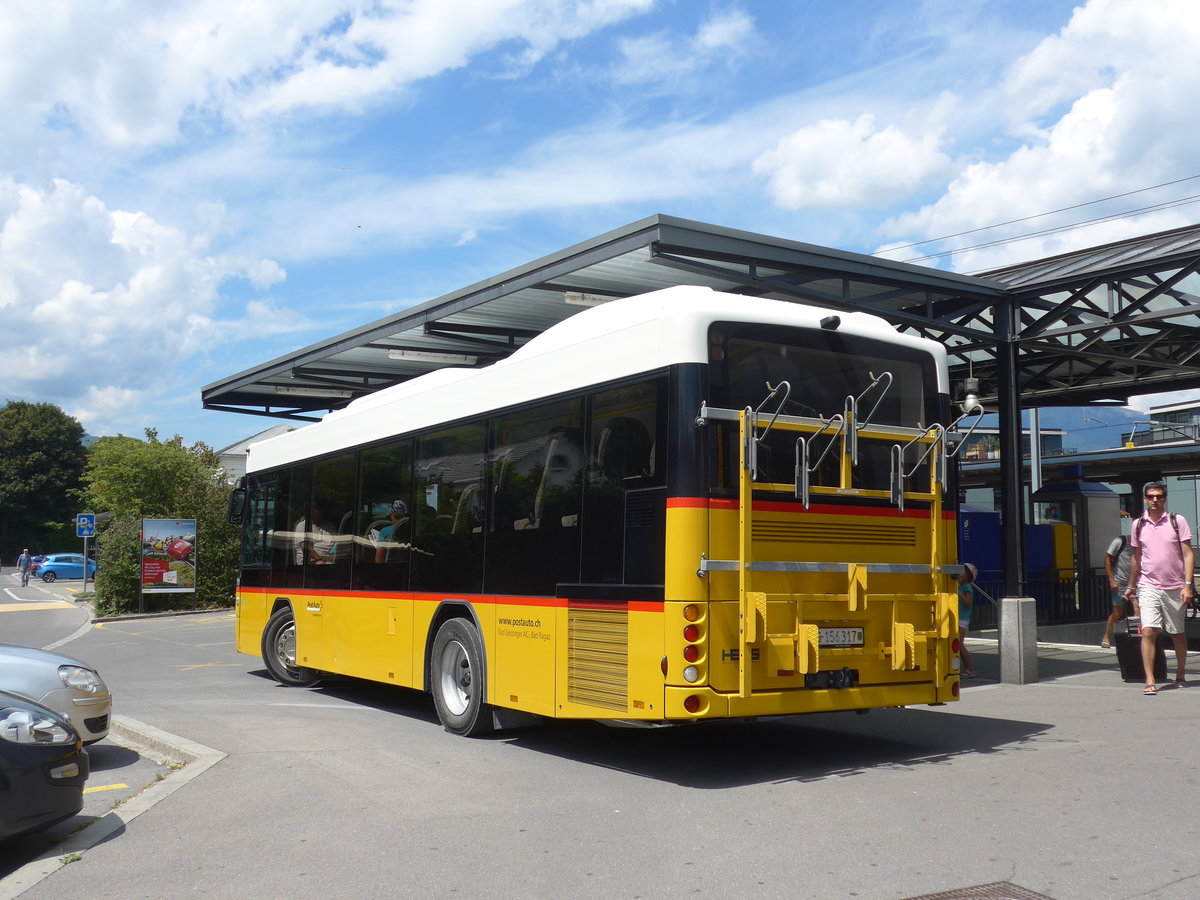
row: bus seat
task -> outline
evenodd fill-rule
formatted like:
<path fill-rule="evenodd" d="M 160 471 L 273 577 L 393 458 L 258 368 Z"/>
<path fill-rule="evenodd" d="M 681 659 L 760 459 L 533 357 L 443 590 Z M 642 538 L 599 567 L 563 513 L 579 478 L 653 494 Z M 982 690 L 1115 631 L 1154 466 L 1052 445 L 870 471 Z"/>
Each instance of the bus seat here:
<path fill-rule="evenodd" d="M 654 444 L 645 426 L 637 420 L 629 417 L 617 417 L 604 427 L 597 449 L 599 468 L 611 478 L 618 481 L 645 476 L 651 471 L 651 455 Z"/>
<path fill-rule="evenodd" d="M 457 501 L 451 530 L 454 534 L 470 532 L 477 533 L 482 529 L 476 524 L 478 499 L 477 495 L 479 488 L 478 483 L 471 483 L 464 488 Z"/>
<path fill-rule="evenodd" d="M 562 497 L 557 494 L 552 495 L 551 489 L 570 484 L 582 467 L 578 431 L 564 429 L 552 436 L 547 447 L 542 473 L 535 496 L 533 515 L 522 528 L 539 528 L 544 520 L 565 527 L 573 526 L 578 518 L 578 513 L 554 508 L 548 512 L 546 508 L 548 496 Z"/>

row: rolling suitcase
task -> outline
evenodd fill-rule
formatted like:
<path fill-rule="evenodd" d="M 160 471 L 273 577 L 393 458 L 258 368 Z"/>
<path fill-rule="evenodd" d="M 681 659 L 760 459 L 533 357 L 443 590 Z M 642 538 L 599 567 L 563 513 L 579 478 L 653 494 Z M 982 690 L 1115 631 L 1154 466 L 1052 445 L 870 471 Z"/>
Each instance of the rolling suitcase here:
<path fill-rule="evenodd" d="M 1123 680 L 1127 682 L 1144 682 L 1144 670 L 1141 652 L 1142 637 L 1139 619 L 1130 618 L 1126 620 L 1126 629 L 1114 634 L 1114 645 Z M 1154 675 L 1158 682 L 1166 681 L 1166 660 L 1164 650 L 1160 640 L 1155 649 Z"/>

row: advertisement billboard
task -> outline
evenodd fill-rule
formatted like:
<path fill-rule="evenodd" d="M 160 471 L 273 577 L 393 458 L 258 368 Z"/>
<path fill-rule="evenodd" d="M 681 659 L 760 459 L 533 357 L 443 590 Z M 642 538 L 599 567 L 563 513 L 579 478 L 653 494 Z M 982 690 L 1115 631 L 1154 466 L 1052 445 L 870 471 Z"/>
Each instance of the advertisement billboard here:
<path fill-rule="evenodd" d="M 144 518 L 142 522 L 141 543 L 142 593 L 194 592 L 196 583 L 196 536 L 197 524 L 195 519 Z"/>

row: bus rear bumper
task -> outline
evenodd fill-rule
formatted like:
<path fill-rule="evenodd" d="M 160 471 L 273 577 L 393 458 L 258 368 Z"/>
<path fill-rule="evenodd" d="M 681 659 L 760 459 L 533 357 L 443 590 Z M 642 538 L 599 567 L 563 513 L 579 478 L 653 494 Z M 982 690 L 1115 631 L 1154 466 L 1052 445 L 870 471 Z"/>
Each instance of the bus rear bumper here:
<path fill-rule="evenodd" d="M 756 692 L 745 698 L 732 694 L 720 693 L 704 687 L 684 687 L 668 686 L 665 691 L 665 718 L 672 720 L 690 720 L 776 716 L 943 703 L 958 700 L 958 678 L 946 678 L 940 690 L 931 682 L 883 685 L 857 685 L 853 687 Z M 694 713 L 688 710 L 696 701 L 688 701 L 694 697 L 699 701 Z"/>

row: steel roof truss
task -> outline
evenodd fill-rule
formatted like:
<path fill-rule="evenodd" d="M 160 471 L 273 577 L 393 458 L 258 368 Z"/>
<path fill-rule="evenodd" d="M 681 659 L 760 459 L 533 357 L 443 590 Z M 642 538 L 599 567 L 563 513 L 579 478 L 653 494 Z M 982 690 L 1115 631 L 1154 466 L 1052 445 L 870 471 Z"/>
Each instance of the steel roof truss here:
<path fill-rule="evenodd" d="M 1128 306 L 1113 316 L 1114 320 L 1127 320 L 1137 315 L 1153 315 L 1143 312 L 1146 306 L 1153 300 L 1162 295 L 1166 294 L 1180 282 L 1197 271 L 1197 262 L 1182 268 L 1139 298 L 1134 300 L 1125 289 L 1128 279 L 1117 283 L 1119 297 L 1129 298 Z M 1195 314 L 1200 303 L 1190 304 L 1177 295 L 1169 295 L 1180 303 L 1181 309 L 1172 314 Z M 1153 273 L 1145 273 L 1153 278 Z"/>

